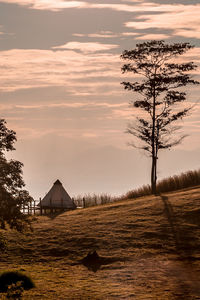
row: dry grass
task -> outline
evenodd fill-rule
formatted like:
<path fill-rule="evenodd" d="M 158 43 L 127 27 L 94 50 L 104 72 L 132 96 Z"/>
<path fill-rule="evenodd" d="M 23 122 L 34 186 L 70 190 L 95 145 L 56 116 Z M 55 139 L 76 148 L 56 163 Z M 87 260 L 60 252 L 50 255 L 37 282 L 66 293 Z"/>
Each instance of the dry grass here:
<path fill-rule="evenodd" d="M 123 201 L 64 213 L 54 218 L 38 217 L 33 223 L 34 231 L 23 236 L 15 232 L 6 232 L 9 249 L 0 259 L 0 271 L 20 270 L 31 276 L 36 285 L 35 289 L 24 292 L 24 299 L 103 299 L 140 299 L 144 300 L 155 299 L 200 299 L 200 289 L 199 285 L 200 273 L 200 187 L 189 190 L 157 196 L 150 196 L 137 199 Z M 76 263 L 90 251 L 95 249 L 103 256 L 115 258 L 115 262 L 101 267 L 101 269 L 95 273 Z"/>
<path fill-rule="evenodd" d="M 156 189 L 158 194 L 163 193 L 180 190 L 186 188 L 192 187 L 200 185 L 200 170 L 192 170 L 194 171 L 189 171 L 163 179 L 157 182 L 157 186 Z M 121 197 L 125 199 L 133 198 L 137 198 L 142 196 L 151 195 L 151 186 L 149 185 L 145 185 L 137 189 L 129 191 L 128 193 L 123 196 Z"/>
<path fill-rule="evenodd" d="M 90 207 L 105 204 L 111 203 L 119 200 L 119 198 L 111 196 L 109 194 L 103 193 L 105 194 L 86 194 L 83 196 L 80 195 L 74 198 L 75 204 L 79 207 L 85 207 L 83 208 Z"/>

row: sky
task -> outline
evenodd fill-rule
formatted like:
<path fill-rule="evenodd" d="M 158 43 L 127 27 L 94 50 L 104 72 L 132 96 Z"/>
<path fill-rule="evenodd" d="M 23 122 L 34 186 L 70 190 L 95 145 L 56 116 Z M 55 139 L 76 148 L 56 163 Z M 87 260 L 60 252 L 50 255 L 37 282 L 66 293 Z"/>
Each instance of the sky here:
<path fill-rule="evenodd" d="M 200 54 L 200 0 L 90 0 L 86 1 L 48 0 L 0 0 L 0 117 L 6 119 L 8 127 L 16 131 L 17 137 L 16 150 L 11 156 L 24 163 L 23 174 L 27 189 L 34 198 L 44 197 L 56 179 L 60 180 L 71 196 L 83 195 L 89 193 L 119 195 L 150 182 L 150 158 L 142 152 L 129 146 L 133 138 L 125 133 L 128 123 L 138 115 L 138 110 L 130 108 L 130 102 L 134 100 L 135 94 L 123 90 L 121 83 L 125 78 L 121 71 L 123 63 L 120 58 L 121 51 L 133 49 L 137 44 L 150 40 L 164 40 L 168 43 L 181 42 L 189 42 L 196 47 L 190 51 L 181 59 L 199 64 Z M 200 145 L 200 118 L 199 87 L 187 88 L 188 95 L 187 104 L 196 104 L 190 115 L 181 122 L 183 134 L 189 134 L 183 143 L 170 151 L 160 152 L 158 164 L 158 175 L 159 179 L 189 170 L 199 169 Z M 200 72 L 200 67 L 194 75 L 198 81 Z"/>

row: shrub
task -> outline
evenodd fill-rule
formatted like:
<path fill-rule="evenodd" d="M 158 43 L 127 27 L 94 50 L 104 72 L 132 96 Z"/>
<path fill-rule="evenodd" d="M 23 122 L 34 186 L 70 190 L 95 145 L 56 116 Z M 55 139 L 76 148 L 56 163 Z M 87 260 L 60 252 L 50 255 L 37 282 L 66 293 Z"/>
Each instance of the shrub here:
<path fill-rule="evenodd" d="M 13 284 L 16 284 L 17 282 L 21 282 L 21 287 L 22 285 L 23 289 L 28 290 L 34 287 L 35 286 L 31 278 L 24 274 L 20 272 L 16 271 L 7 271 L 9 272 L 5 272 L 0 275 L 0 292 L 7 292 L 9 286 Z"/>
<path fill-rule="evenodd" d="M 12 284 L 8 286 L 7 293 L 6 297 L 8 298 L 6 299 L 13 299 L 17 300 L 22 299 L 22 295 L 24 290 L 22 281 L 18 281 L 18 282 Z"/>

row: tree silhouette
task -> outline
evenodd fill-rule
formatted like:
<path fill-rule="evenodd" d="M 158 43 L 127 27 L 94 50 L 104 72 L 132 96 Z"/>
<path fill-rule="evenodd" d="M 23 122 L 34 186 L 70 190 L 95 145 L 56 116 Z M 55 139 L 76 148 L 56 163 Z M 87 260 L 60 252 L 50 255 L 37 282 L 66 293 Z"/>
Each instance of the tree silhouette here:
<path fill-rule="evenodd" d="M 133 82 L 126 81 L 122 83 L 125 89 L 137 93 L 142 96 L 131 103 L 133 107 L 143 110 L 142 117 L 137 117 L 137 122 L 128 124 L 127 133 L 131 134 L 143 142 L 138 146 L 133 143 L 132 146 L 142 149 L 149 153 L 152 159 L 151 176 L 151 190 L 154 195 L 156 192 L 157 168 L 158 152 L 162 149 L 169 149 L 174 146 L 179 144 L 185 137 L 185 135 L 180 135 L 176 138 L 176 134 L 180 127 L 173 124 L 187 115 L 191 108 L 183 105 L 179 108 L 177 104 L 183 103 L 186 99 L 186 93 L 183 89 L 184 86 L 198 84 L 199 82 L 192 79 L 190 72 L 196 69 L 197 66 L 192 62 L 182 63 L 177 62 L 177 57 L 182 55 L 194 46 L 187 43 L 181 43 L 167 44 L 163 41 L 151 41 L 138 44 L 134 50 L 126 50 L 122 53 L 121 58 L 126 61 L 122 68 L 122 73 L 131 73 L 136 75 L 139 81 L 133 76 Z"/>
<path fill-rule="evenodd" d="M 6 126 L 6 122 L 4 119 L 0 119 L 0 227 L 4 229 L 7 224 L 12 228 L 22 231 L 27 224 L 28 226 L 29 222 L 28 217 L 24 215 L 21 211 L 22 207 L 30 202 L 32 199 L 27 191 L 23 189 L 25 185 L 22 176 L 22 170 L 23 164 L 20 162 L 12 159 L 8 160 L 5 155 L 6 152 L 15 150 L 14 146 L 13 146 L 16 141 L 16 134 L 13 130 L 9 130 Z"/>

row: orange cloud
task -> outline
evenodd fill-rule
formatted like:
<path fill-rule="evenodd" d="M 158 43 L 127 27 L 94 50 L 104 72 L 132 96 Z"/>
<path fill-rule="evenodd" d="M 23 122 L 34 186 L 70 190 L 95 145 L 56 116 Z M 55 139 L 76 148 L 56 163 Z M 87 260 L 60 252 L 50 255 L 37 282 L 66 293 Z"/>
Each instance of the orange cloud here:
<path fill-rule="evenodd" d="M 130 5 L 124 4 L 94 4 L 82 1 L 75 1 L 55 0 L 0 0 L 2 1 L 0 2 L 17 4 L 22 6 L 26 6 L 31 9 L 45 10 L 58 11 L 68 8 L 91 8 L 104 9 L 106 8 L 115 10 L 120 11 L 134 11 L 134 7 Z M 138 0 L 133 2 L 138 3 Z"/>
<path fill-rule="evenodd" d="M 143 34 L 145 35 L 135 37 L 135 39 L 140 40 L 157 40 L 168 39 L 170 36 L 166 34 Z"/>
<path fill-rule="evenodd" d="M 0 1 L 6 3 L 10 3 L 17 4 L 22 6 L 26 6 L 29 8 L 43 10 L 47 10 L 58 11 L 67 8 L 80 8 L 84 6 L 84 2 L 78 1 L 74 1 L 56 0 L 2 0 Z"/>
<path fill-rule="evenodd" d="M 31 9 L 58 11 L 59 11 L 63 9 L 70 8 L 87 8 L 108 9 L 112 9 L 112 10 L 133 12 L 138 10 L 139 9 L 140 11 L 140 7 L 138 5 L 139 2 L 143 2 L 143 0 L 135 0 L 131 1 L 131 4 L 135 2 L 134 6 L 125 4 L 112 4 L 108 3 L 104 4 L 95 4 L 87 2 L 81 1 L 76 1 L 54 0 L 0 0 L 2 1 L 0 2 L 17 4 L 22 6 L 26 6 Z M 143 10 L 145 10 L 145 7 L 150 5 L 149 3 L 145 3 Z"/>
<path fill-rule="evenodd" d="M 93 52 L 102 51 L 106 51 L 119 47 L 118 45 L 110 44 L 104 44 L 96 42 L 87 42 L 89 43 L 83 42 L 69 42 L 63 45 L 52 47 L 54 49 L 65 49 L 78 50 L 84 52 Z"/>
<path fill-rule="evenodd" d="M 188 38 L 196 38 L 200 39 L 200 26 L 198 23 L 198 28 L 197 30 L 191 29 L 179 29 L 175 30 L 174 34 L 178 36 L 182 36 Z"/>
<path fill-rule="evenodd" d="M 142 29 L 148 29 L 152 28 L 170 30 L 172 31 L 172 35 L 180 35 L 186 37 L 194 37 L 199 38 L 200 26 L 199 12 L 200 8 L 200 4 L 192 5 L 182 5 L 175 4 L 171 5 L 153 4 L 145 11 L 154 12 L 159 12 L 156 14 L 143 14 L 137 17 L 135 21 L 126 22 L 125 25 L 127 27 L 141 30 Z"/>
<path fill-rule="evenodd" d="M 26 105 L 0 105 L 1 110 L 6 109 L 12 109 L 16 108 L 23 109 L 38 109 L 57 108 L 93 108 L 97 107 L 108 108 L 118 108 L 127 107 L 127 103 L 126 102 L 118 103 L 97 102 L 63 102 L 59 103 L 50 103 L 46 104 Z"/>
<path fill-rule="evenodd" d="M 137 0 L 121 1 L 124 2 L 128 2 L 131 4 L 105 3 L 93 3 L 85 1 L 76 1 L 54 0 L 2 0 L 0 2 L 17 4 L 22 6 L 26 6 L 31 9 L 59 11 L 63 9 L 72 8 L 79 8 L 77 9 L 83 8 L 94 9 L 92 8 L 101 9 L 110 9 L 118 11 L 131 12 L 168 12 L 173 12 L 179 6 L 186 7 L 183 5 L 170 5 L 157 4 L 153 2 L 148 2 L 144 0 Z"/>
<path fill-rule="evenodd" d="M 1 0 L 1 2 L 10 3 L 26 6 L 31 9 L 58 11 L 69 8 L 86 9 L 109 9 L 117 11 L 138 13 L 139 14 L 134 21 L 125 22 L 126 27 L 137 29 L 147 29 L 151 28 L 171 30 L 173 36 L 182 36 L 188 38 L 200 38 L 200 23 L 199 18 L 200 4 L 187 5 L 181 4 L 166 4 L 150 2 L 143 0 L 133 0 L 123 1 L 120 3 L 95 3 L 84 1 L 48 0 Z M 87 35 L 89 37 L 109 37 L 109 34 L 96 34 Z M 84 51 L 92 51 L 92 45 L 85 45 Z M 137 37 L 141 40 L 151 38 L 151 35 Z M 79 45 L 69 44 L 67 49 L 74 49 L 74 47 Z M 84 35 L 76 33 L 75 36 L 82 36 Z M 163 38 L 169 38 L 168 33 Z M 160 36 L 154 36 L 158 39 Z M 123 4 L 124 1 L 127 4 Z"/>
<path fill-rule="evenodd" d="M 9 91 L 38 87 L 65 86 L 68 92 L 74 94 L 84 94 L 104 93 L 108 93 L 118 87 L 116 91 L 120 89 L 119 84 L 119 79 L 121 75 L 120 68 L 120 60 L 119 55 L 117 55 L 106 53 L 99 53 L 87 52 L 79 53 L 69 50 L 56 51 L 46 50 L 35 50 L 31 49 L 27 50 L 14 49 L 7 51 L 2 51 L 0 58 L 1 69 L 0 78 L 1 84 L 0 89 Z"/>

